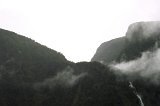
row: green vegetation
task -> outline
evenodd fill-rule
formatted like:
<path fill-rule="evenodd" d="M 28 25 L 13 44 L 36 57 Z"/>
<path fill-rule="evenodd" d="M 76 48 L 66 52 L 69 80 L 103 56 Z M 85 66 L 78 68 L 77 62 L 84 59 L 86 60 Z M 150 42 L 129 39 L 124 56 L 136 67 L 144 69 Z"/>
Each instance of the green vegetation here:
<path fill-rule="evenodd" d="M 0 64 L 1 74 L 10 74 L 6 76 L 15 77 L 15 78 L 17 81 L 21 81 L 21 79 L 26 82 L 32 82 L 42 80 L 50 75 L 52 75 L 56 73 L 58 71 L 63 69 L 68 63 L 66 62 L 68 62 L 62 54 L 50 49 L 46 47 L 41 45 L 34 41 L 25 37 L 19 35 L 13 32 L 6 31 L 1 29 L 0 32 Z M 44 72 L 45 70 L 45 74 Z"/>
<path fill-rule="evenodd" d="M 74 63 L 67 61 L 63 55 L 57 52 L 39 44 L 32 40 L 12 32 L 0 29 L 0 98 L 0 105 L 3 106 L 110 106 L 108 105 L 117 106 L 134 106 L 138 105 L 136 97 L 128 87 L 128 82 L 117 82 L 116 78 L 113 72 L 107 67 L 101 64 L 96 62 L 88 63 L 84 62 L 80 63 Z M 69 66 L 71 68 L 65 68 Z"/>
<path fill-rule="evenodd" d="M 65 59 L 65 58 L 62 54 L 48 48 L 30 39 L 9 31 L 3 30 L 1 28 L 0 33 L 0 106 L 140 106 L 138 99 L 134 93 L 132 89 L 130 89 L 129 84 L 128 76 L 118 73 L 120 75 L 114 74 L 115 70 L 110 69 L 108 66 L 105 66 L 97 62 L 87 62 L 73 63 Z M 143 95 L 145 106 L 158 106 L 159 104 L 160 95 L 159 86 L 149 84 L 144 81 L 147 81 L 140 78 L 133 82 L 139 92 Z M 139 51 L 144 51 L 143 46 L 136 49 L 134 54 L 132 53 L 126 48 L 124 54 L 128 57 L 124 59 L 133 58 L 135 54 Z M 126 47 L 131 47 L 134 48 L 133 44 Z M 152 43 L 148 43 L 147 49 L 150 44 L 152 47 Z"/>

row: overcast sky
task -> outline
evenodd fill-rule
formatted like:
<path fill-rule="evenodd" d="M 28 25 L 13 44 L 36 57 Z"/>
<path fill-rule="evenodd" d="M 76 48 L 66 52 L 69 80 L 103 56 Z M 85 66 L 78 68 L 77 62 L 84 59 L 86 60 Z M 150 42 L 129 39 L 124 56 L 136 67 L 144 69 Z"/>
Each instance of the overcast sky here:
<path fill-rule="evenodd" d="M 160 0 L 0 0 L 0 28 L 10 30 L 36 40 L 38 42 L 64 54 L 67 59 L 75 62 L 82 61 L 90 61 L 90 60 L 96 51 L 97 47 L 103 42 L 122 36 L 124 36 L 127 30 L 129 24 L 139 21 L 156 21 L 160 19 L 159 13 L 160 7 Z"/>

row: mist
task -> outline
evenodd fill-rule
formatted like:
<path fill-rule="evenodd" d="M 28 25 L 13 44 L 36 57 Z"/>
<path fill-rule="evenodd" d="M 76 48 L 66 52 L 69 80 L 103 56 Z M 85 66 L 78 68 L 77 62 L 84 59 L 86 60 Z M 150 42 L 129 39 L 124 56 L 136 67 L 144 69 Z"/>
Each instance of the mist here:
<path fill-rule="evenodd" d="M 149 21 L 147 22 L 138 22 L 131 24 L 128 28 L 128 30 L 126 34 L 127 39 L 131 40 L 132 42 L 133 38 L 137 37 L 139 41 L 140 40 L 146 39 L 150 37 L 157 36 L 160 32 L 160 21 Z"/>
<path fill-rule="evenodd" d="M 50 78 L 48 78 L 43 81 L 39 83 L 36 83 L 35 86 L 36 88 L 39 87 L 37 88 L 42 87 L 50 87 L 48 88 L 52 89 L 57 86 L 62 87 L 71 87 L 75 85 L 80 79 L 87 75 L 87 73 L 83 73 L 77 74 L 79 75 L 74 74 L 74 69 L 69 66 L 67 67 L 62 71 L 57 73 L 56 76 L 54 76 Z"/>
<path fill-rule="evenodd" d="M 160 83 L 160 49 L 157 49 L 153 51 L 147 51 L 142 53 L 141 57 L 134 60 L 128 61 L 129 62 L 124 61 L 119 63 L 112 64 L 109 66 L 115 70 L 117 70 L 121 72 L 126 75 L 131 75 L 136 73 L 139 76 L 145 79 L 147 79 L 151 82 L 155 84 L 160 84 L 159 81 Z"/>

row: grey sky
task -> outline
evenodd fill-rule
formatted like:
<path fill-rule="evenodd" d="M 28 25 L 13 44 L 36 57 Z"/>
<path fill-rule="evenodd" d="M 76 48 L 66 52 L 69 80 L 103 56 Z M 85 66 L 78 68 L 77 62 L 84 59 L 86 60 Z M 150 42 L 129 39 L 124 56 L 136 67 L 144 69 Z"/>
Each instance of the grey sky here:
<path fill-rule="evenodd" d="M 13 31 L 31 38 L 42 44 L 43 44 L 64 54 L 67 59 L 77 62 L 78 61 L 89 61 L 94 54 L 98 46 L 103 42 L 117 37 L 124 36 L 129 24 L 139 21 L 149 21 L 156 20 L 156 21 L 160 19 L 159 13 L 160 7 L 160 0 L 0 0 L 0 27 L 6 29 Z"/>

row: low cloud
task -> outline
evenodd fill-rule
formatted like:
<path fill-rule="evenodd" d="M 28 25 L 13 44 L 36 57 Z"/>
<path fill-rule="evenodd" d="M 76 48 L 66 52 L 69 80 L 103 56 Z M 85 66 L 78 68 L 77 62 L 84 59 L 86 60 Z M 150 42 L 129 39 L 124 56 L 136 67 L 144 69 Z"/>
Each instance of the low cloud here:
<path fill-rule="evenodd" d="M 71 87 L 77 83 L 78 80 L 87 75 L 87 73 L 83 73 L 79 74 L 78 75 L 74 74 L 74 69 L 69 66 L 62 71 L 58 73 L 57 74 L 57 75 L 51 78 L 48 78 L 43 81 L 44 82 L 36 83 L 35 85 L 36 89 L 38 87 L 49 87 L 51 89 L 57 86 L 66 87 Z"/>
<path fill-rule="evenodd" d="M 126 37 L 130 40 L 134 40 L 132 39 L 136 37 L 139 39 L 137 40 L 142 40 L 146 38 L 152 37 L 160 34 L 160 21 L 151 21 L 147 22 L 137 22 L 130 25 L 126 34 Z"/>
<path fill-rule="evenodd" d="M 110 66 L 115 70 L 118 70 L 124 74 L 129 75 L 136 73 L 137 74 L 141 77 L 144 78 L 149 79 L 150 82 L 151 80 L 151 82 L 156 84 L 160 84 L 160 49 L 158 49 L 154 51 L 149 51 L 143 52 L 141 57 L 134 60 L 133 60 L 126 62 L 125 61 L 120 63 L 111 64 Z"/>

